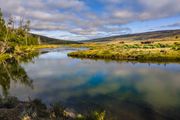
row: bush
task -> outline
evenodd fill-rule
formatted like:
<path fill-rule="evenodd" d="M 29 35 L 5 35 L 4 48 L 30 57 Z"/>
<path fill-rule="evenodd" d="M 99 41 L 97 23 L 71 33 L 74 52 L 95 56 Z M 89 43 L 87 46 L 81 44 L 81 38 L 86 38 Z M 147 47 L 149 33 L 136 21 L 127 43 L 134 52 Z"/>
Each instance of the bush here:
<path fill-rule="evenodd" d="M 105 111 L 101 112 L 94 111 L 96 112 L 92 112 L 90 116 L 88 116 L 86 120 L 105 120 Z"/>
<path fill-rule="evenodd" d="M 173 46 L 172 49 L 173 50 L 177 51 L 180 50 L 180 46 Z"/>
<path fill-rule="evenodd" d="M 144 45 L 143 48 L 146 49 L 150 49 L 157 48 L 155 46 L 151 45 Z"/>
<path fill-rule="evenodd" d="M 175 42 L 174 45 L 180 45 L 180 42 Z"/>
<path fill-rule="evenodd" d="M 157 45 L 159 49 L 160 48 L 165 48 L 170 46 L 166 44 L 157 43 L 159 44 Z"/>
<path fill-rule="evenodd" d="M 18 99 L 15 97 L 8 97 L 4 98 L 0 97 L 0 108 L 11 108 L 15 107 L 18 103 Z"/>

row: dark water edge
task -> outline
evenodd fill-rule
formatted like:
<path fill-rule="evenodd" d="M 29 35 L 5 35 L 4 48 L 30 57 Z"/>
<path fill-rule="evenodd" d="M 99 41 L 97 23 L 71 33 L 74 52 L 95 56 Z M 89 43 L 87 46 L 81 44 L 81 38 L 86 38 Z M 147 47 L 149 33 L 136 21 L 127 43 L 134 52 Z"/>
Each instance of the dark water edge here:
<path fill-rule="evenodd" d="M 155 64 L 166 64 L 175 63 L 180 64 L 180 60 L 178 59 L 131 59 L 125 58 L 119 59 L 121 58 L 116 59 L 114 58 L 108 58 L 94 57 L 90 57 L 78 56 L 68 55 L 69 57 L 74 58 L 78 58 L 82 60 L 84 60 L 88 59 L 97 61 L 98 60 L 102 60 L 106 62 L 110 62 L 115 61 L 119 63 L 125 62 L 132 63 L 140 63 Z"/>
<path fill-rule="evenodd" d="M 92 111 L 106 111 L 106 115 L 107 119 L 121 120 L 176 120 L 180 119 L 179 111 L 180 113 L 180 92 L 179 79 L 180 67 L 179 63 L 148 63 L 120 61 L 110 61 L 82 59 L 71 58 L 67 57 L 67 53 L 75 49 L 56 49 L 54 50 L 44 50 L 39 56 L 21 63 L 15 60 L 0 64 L 1 71 L 0 72 L 0 84 L 2 88 L 1 92 L 3 96 L 8 96 L 10 95 L 18 97 L 22 101 L 26 101 L 29 95 L 33 99 L 39 99 L 48 106 L 53 103 L 61 103 L 64 107 L 73 109 L 75 111 L 86 115 Z"/>

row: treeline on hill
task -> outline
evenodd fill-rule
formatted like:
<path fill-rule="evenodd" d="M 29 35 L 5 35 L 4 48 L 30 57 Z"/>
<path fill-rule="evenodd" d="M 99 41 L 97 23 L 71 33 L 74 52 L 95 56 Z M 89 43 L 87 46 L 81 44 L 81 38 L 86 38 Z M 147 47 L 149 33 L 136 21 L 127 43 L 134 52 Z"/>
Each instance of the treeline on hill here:
<path fill-rule="evenodd" d="M 0 38 L 1 50 L 4 45 L 4 47 L 7 46 L 24 45 L 33 45 L 38 44 L 38 40 L 37 37 L 33 36 L 29 34 L 30 28 L 30 20 L 27 20 L 21 19 L 18 21 L 18 25 L 17 27 L 17 22 L 11 15 L 7 21 L 6 23 L 2 13 L 1 8 L 0 10 Z"/>
<path fill-rule="evenodd" d="M 81 44 L 81 43 L 76 41 L 62 40 L 48 37 L 40 35 L 34 34 L 31 33 L 32 36 L 37 37 L 38 37 L 41 44 Z"/>

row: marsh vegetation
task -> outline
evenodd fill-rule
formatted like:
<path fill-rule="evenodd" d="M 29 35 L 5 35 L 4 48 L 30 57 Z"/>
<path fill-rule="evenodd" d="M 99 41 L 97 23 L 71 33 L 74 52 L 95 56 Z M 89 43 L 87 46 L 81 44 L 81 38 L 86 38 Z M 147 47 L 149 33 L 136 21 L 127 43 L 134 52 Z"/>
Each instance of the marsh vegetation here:
<path fill-rule="evenodd" d="M 90 58 L 100 58 L 107 59 L 126 60 L 130 60 L 149 61 L 180 61 L 180 39 L 176 37 L 169 37 L 171 38 L 157 39 L 150 40 L 144 41 L 136 41 L 132 40 L 122 41 L 102 42 L 92 43 L 86 43 L 82 45 L 90 48 L 89 50 L 73 52 L 68 54 L 68 55 L 73 57 Z"/>

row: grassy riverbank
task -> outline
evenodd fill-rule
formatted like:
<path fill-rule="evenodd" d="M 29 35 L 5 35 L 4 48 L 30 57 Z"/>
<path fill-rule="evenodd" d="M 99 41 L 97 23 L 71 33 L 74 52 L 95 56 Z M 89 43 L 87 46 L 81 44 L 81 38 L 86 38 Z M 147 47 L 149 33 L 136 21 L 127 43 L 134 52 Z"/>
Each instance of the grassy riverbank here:
<path fill-rule="evenodd" d="M 15 47 L 13 51 L 14 52 L 8 53 L 6 53 L 0 54 L 0 62 L 1 62 L 10 58 L 22 58 L 28 56 L 37 52 L 38 52 L 39 49 L 46 48 L 57 48 L 61 46 L 59 45 L 31 45 L 29 46 L 22 45 L 18 46 L 15 46 Z"/>
<path fill-rule="evenodd" d="M 178 38 L 168 38 L 164 39 L 157 39 L 145 41 L 132 41 L 134 40 L 119 41 L 103 42 L 89 43 L 90 42 L 83 44 L 84 48 L 85 47 L 91 48 L 88 50 L 80 51 L 69 53 L 68 55 L 73 57 L 88 58 L 93 58 L 91 59 L 100 58 L 106 59 L 125 60 L 132 60 L 149 61 L 147 60 L 156 61 L 180 61 L 180 39 Z M 73 45 L 76 46 L 77 48 L 77 45 Z M 81 48 L 82 46 L 82 45 L 80 46 Z"/>

